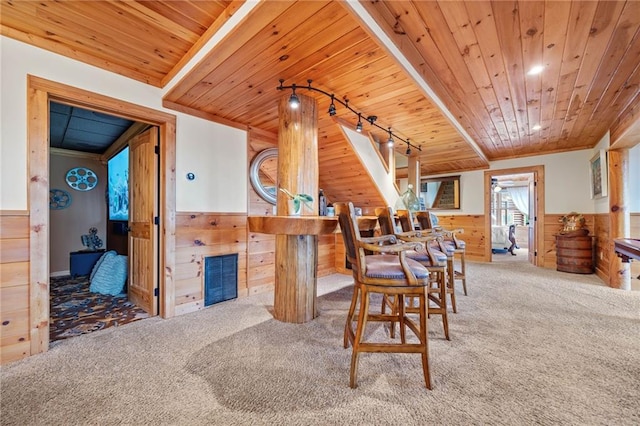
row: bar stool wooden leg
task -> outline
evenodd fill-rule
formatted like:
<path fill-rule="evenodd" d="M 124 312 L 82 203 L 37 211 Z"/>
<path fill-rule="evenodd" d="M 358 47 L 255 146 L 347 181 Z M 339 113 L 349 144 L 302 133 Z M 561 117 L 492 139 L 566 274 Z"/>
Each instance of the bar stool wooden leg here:
<path fill-rule="evenodd" d="M 361 296 L 360 311 L 358 317 L 358 325 L 357 323 L 355 338 L 353 344 L 353 349 L 351 362 L 350 385 L 351 388 L 357 388 L 357 376 L 358 362 L 360 350 L 360 345 L 362 342 L 368 315 L 369 305 L 369 293 L 364 285 L 361 290 Z"/>
<path fill-rule="evenodd" d="M 353 329 L 353 319 L 358 299 L 358 296 L 360 292 L 359 285 L 358 283 L 354 283 L 354 289 L 351 302 L 346 321 L 344 333 L 344 348 L 348 348 L 350 342 L 354 341 L 355 335 Z"/>
<path fill-rule="evenodd" d="M 441 311 L 444 332 L 446 340 L 450 340 L 447 311 L 447 305 L 446 298 L 447 290 L 446 281 L 447 281 L 444 270 L 438 273 L 439 279 L 438 278 L 439 288 L 439 298 L 441 305 L 442 313 Z"/>
<path fill-rule="evenodd" d="M 467 296 L 466 277 L 466 271 L 465 254 L 465 250 L 460 251 L 461 272 L 461 276 L 460 278 L 462 282 L 463 286 L 464 295 Z"/>
<path fill-rule="evenodd" d="M 449 278 L 447 284 L 447 292 L 450 296 L 452 308 L 453 313 L 457 313 L 456 301 L 455 294 L 455 279 L 454 256 L 447 256 L 447 262 L 448 274 Z"/>
<path fill-rule="evenodd" d="M 421 355 L 425 384 L 428 390 L 432 390 L 428 360 L 427 317 L 427 295 L 424 293 L 419 296 L 419 326 L 420 330 L 419 337 L 422 347 Z"/>

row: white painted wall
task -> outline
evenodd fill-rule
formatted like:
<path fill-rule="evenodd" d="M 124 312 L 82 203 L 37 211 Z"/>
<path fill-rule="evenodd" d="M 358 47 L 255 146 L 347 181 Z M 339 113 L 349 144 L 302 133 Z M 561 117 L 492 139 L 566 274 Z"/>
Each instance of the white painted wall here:
<path fill-rule="evenodd" d="M 377 149 L 368 137 L 347 127 L 342 126 L 346 135 L 354 150 L 359 157 L 362 163 L 366 165 L 368 171 L 373 181 L 377 184 L 378 188 L 385 200 L 387 206 L 394 206 L 399 196 L 390 173 L 385 168 Z"/>
<path fill-rule="evenodd" d="M 177 116 L 177 158 L 182 162 L 176 184 L 177 210 L 233 212 L 247 212 L 246 194 L 247 180 L 246 136 L 243 132 L 214 123 L 162 108 L 162 91 L 158 88 L 40 49 L 6 37 L 0 36 L 0 153 L 0 210 L 27 210 L 27 119 L 26 115 L 27 75 L 32 75 L 169 113 Z M 195 186 L 184 178 L 186 169 L 201 170 Z M 216 160 L 212 163 L 211 158 L 214 152 Z M 219 180 L 225 185 L 218 184 Z"/>
<path fill-rule="evenodd" d="M 247 163 L 247 136 L 245 131 L 187 116 L 180 116 L 177 124 L 176 175 L 177 186 L 182 189 L 176 193 L 177 211 L 207 212 L 216 211 L 233 212 L 247 212 L 247 178 L 248 174 Z M 189 172 L 194 173 L 196 178 L 190 182 L 186 177 Z M 237 159 L 242 159 L 242 164 L 238 164 Z"/>
<path fill-rule="evenodd" d="M 572 211 L 578 211 L 584 213 L 599 213 L 604 206 L 604 212 L 608 211 L 608 197 L 593 201 L 590 196 L 589 161 L 597 150 L 583 150 L 490 162 L 490 170 L 496 170 L 543 165 L 545 169 L 545 207 L 546 213 L 566 213 Z M 461 206 L 460 210 L 443 210 L 441 214 L 464 215 L 484 214 L 484 170 L 460 173 Z M 608 135 L 598 143 L 608 145 Z M 640 158 L 637 157 L 635 169 L 640 170 Z M 640 192 L 640 183 L 635 186 L 635 194 Z M 401 181 L 401 193 L 406 187 L 406 182 L 403 187 Z M 439 177 L 448 175 L 433 175 L 427 177 Z"/>
<path fill-rule="evenodd" d="M 584 213 L 595 213 L 594 201 L 590 199 L 589 178 L 589 160 L 592 156 L 592 150 L 575 151 L 490 162 L 490 170 L 496 170 L 543 165 L 545 170 L 545 207 L 546 213 L 566 213 L 572 211 L 578 211 Z M 461 210 L 447 210 L 447 214 L 473 215 L 478 214 L 484 214 L 484 171 L 477 171 L 465 172 L 461 174 Z"/>

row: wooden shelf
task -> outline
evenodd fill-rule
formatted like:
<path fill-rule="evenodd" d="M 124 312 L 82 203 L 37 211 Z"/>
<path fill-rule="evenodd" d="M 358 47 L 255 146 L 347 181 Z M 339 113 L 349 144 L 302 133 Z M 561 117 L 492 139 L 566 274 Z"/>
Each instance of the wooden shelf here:
<path fill-rule="evenodd" d="M 336 231 L 338 223 L 337 217 L 315 216 L 248 216 L 249 231 L 253 232 L 269 234 L 290 235 L 319 235 L 330 234 Z"/>

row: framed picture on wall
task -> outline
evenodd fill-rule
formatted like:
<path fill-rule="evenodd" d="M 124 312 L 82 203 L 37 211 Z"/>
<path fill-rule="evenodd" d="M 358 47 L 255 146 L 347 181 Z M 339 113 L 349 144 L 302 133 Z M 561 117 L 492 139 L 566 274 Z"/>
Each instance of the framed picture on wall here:
<path fill-rule="evenodd" d="M 601 149 L 590 159 L 590 177 L 591 199 L 607 197 L 608 181 L 607 157 L 605 149 Z"/>

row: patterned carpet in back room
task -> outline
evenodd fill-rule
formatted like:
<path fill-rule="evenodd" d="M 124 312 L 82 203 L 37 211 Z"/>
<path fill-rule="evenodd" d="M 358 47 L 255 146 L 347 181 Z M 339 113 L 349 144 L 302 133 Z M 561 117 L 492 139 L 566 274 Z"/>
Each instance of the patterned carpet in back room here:
<path fill-rule="evenodd" d="M 67 276 L 52 277 L 50 283 L 50 341 L 52 342 L 111 327 L 118 326 L 141 319 L 148 318 L 149 314 L 134 304 L 128 301 L 126 293 L 115 296 L 89 292 L 89 276 L 81 276 L 74 278 Z"/>

